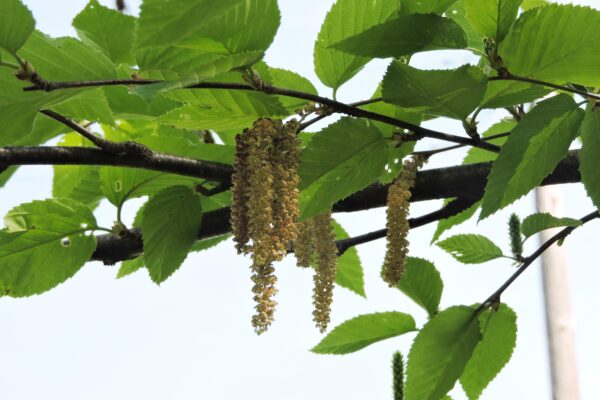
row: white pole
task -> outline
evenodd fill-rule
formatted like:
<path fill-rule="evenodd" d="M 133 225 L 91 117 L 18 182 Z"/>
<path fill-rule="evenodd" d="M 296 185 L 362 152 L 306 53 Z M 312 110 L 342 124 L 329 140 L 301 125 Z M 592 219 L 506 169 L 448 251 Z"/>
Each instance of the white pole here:
<path fill-rule="evenodd" d="M 576 363 L 574 322 L 571 309 L 570 282 L 565 245 L 559 247 L 555 244 L 542 254 L 542 271 L 545 307 L 549 353 L 553 396 L 553 400 L 579 400 L 579 393 Z M 552 186 L 545 186 L 536 189 L 537 208 L 539 212 L 546 212 L 559 217 L 564 216 L 562 198 L 559 188 Z M 560 228 L 556 228 L 541 232 L 540 239 L 542 243 L 546 241 L 556 233 Z"/>

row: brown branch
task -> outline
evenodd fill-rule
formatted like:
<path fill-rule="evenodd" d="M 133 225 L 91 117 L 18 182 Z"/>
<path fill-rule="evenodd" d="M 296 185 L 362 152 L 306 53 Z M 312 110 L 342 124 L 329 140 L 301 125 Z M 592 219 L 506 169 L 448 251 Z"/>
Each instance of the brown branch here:
<path fill-rule="evenodd" d="M 494 152 L 498 152 L 500 148 L 495 145 L 482 141 L 432 130 L 392 117 L 362 109 L 360 107 L 309 93 L 264 84 L 260 88 L 249 84 L 224 82 L 204 82 L 185 87 L 189 89 L 221 89 L 255 91 L 261 91 L 267 94 L 279 95 L 311 101 L 331 108 L 333 111 L 351 116 L 373 120 L 404 129 L 429 138 L 477 147 Z M 45 88 L 35 85 L 22 89 L 28 91 L 42 90 L 51 91 L 63 89 L 120 85 L 144 85 L 162 82 L 155 80 L 124 79 L 124 80 L 81 81 L 75 82 L 53 82 Z"/>
<path fill-rule="evenodd" d="M 482 311 L 486 308 L 500 303 L 501 296 L 520 275 L 527 270 L 529 266 L 551 246 L 556 243 L 563 240 L 574 231 L 578 227 L 567 227 L 560 231 L 545 242 L 533 253 L 529 257 L 524 258 L 518 270 L 514 273 L 491 295 L 476 309 L 476 314 Z M 600 214 L 597 210 L 580 219 L 581 225 L 600 217 Z"/>
<path fill-rule="evenodd" d="M 490 77 L 489 80 L 492 81 L 505 80 L 518 81 L 551 88 L 558 90 L 565 91 L 576 94 L 589 99 L 600 100 L 600 96 L 592 93 L 567 86 L 555 84 L 553 83 L 535 79 L 531 78 L 514 75 L 508 72 L 506 72 L 500 76 Z"/>
<path fill-rule="evenodd" d="M 121 11 L 122 13 L 125 10 L 126 6 L 125 1 L 123 0 L 116 0 L 116 6 L 117 10 Z"/>

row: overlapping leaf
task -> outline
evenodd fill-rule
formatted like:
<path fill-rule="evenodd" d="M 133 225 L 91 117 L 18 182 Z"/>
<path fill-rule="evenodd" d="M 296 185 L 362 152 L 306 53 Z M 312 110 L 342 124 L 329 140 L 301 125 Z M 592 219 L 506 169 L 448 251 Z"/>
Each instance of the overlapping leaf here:
<path fill-rule="evenodd" d="M 583 120 L 581 132 L 582 148 L 580 154 L 580 164 L 581 180 L 585 188 L 588 195 L 592 200 L 595 206 L 600 209 L 600 168 L 598 168 L 598 154 L 600 154 L 600 135 L 597 133 L 600 132 L 600 113 L 596 107 L 587 111 Z"/>
<path fill-rule="evenodd" d="M 0 47 L 10 52 L 15 53 L 27 40 L 29 36 L 33 31 L 35 26 L 35 22 L 30 10 L 18 0 L 4 0 L 0 2 Z"/>
<path fill-rule="evenodd" d="M 424 259 L 412 257 L 408 257 L 406 263 L 406 269 L 397 287 L 406 295 L 427 311 L 430 317 L 434 317 L 437 312 L 443 289 L 443 282 L 434 264 Z"/>

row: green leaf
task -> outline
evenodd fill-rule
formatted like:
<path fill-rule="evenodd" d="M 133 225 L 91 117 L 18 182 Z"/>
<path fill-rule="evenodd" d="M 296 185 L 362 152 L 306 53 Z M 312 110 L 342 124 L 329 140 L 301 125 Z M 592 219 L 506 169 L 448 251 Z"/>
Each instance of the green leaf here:
<path fill-rule="evenodd" d="M 464 120 L 479 104 L 484 95 L 486 88 L 486 81 L 480 69 L 472 66 L 463 66 L 455 70 L 420 70 L 409 66 L 401 62 L 394 61 L 389 67 L 383 81 L 382 88 L 383 97 L 385 101 L 418 112 L 425 112 L 435 115 Z"/>
<path fill-rule="evenodd" d="M 571 97 L 561 94 L 539 104 L 526 114 L 514 129 L 501 150 L 490 172 L 482 201 L 482 211 L 479 218 L 483 219 L 516 200 L 527 193 L 542 182 L 544 178 L 552 172 L 560 160 L 566 156 L 570 145 L 578 133 L 584 112 L 579 108 Z"/>
<path fill-rule="evenodd" d="M 521 7 L 524 11 L 526 11 L 533 8 L 540 7 L 550 4 L 547 0 L 523 0 Z"/>
<path fill-rule="evenodd" d="M 355 247 L 351 247 L 342 254 L 338 259 L 336 277 L 336 283 L 340 286 L 346 288 L 362 297 L 366 298 L 363 269 L 361 263 L 358 253 Z M 339 240 L 349 238 L 348 234 L 339 223 L 333 220 L 333 227 L 336 240 Z"/>
<path fill-rule="evenodd" d="M 444 13 L 448 8 L 454 4 L 458 0 L 402 0 L 402 6 L 401 10 L 402 14 L 417 14 L 415 13 L 426 14 L 431 13 L 440 14 Z"/>
<path fill-rule="evenodd" d="M 152 197 L 144 207 L 141 227 L 144 240 L 144 259 L 153 282 L 161 283 L 176 271 L 183 262 L 195 241 L 202 219 L 202 206 L 200 198 L 190 188 L 183 186 L 173 186 L 162 191 Z"/>
<path fill-rule="evenodd" d="M 463 164 L 469 164 L 493 161 L 497 158 L 497 153 L 492 152 L 471 146 L 463 160 Z M 484 138 L 503 133 L 511 132 L 518 123 L 513 119 L 499 121 L 493 125 L 481 135 Z M 501 137 L 487 141 L 487 142 L 500 146 L 504 145 L 508 137 Z"/>
<path fill-rule="evenodd" d="M 224 0 L 220 1 L 206 0 L 146 0 L 142 3 L 137 36 L 137 44 L 138 48 L 170 45 L 189 38 L 194 38 L 196 33 L 202 29 L 209 22 L 242 2 L 241 0 Z"/>
<path fill-rule="evenodd" d="M 113 79 L 117 77 L 115 67 L 105 54 L 96 48 L 88 45 L 74 38 L 68 37 L 52 38 L 36 30 L 26 43 L 19 51 L 19 55 L 33 65 L 38 74 L 45 79 L 51 81 L 69 81 Z M 72 94 L 77 94 L 76 90 Z"/>
<path fill-rule="evenodd" d="M 590 197 L 596 207 L 600 210 L 600 168 L 598 168 L 598 154 L 600 154 L 600 135 L 597 133 L 600 132 L 600 113 L 596 107 L 587 110 L 582 125 L 581 134 L 582 146 L 580 153 L 580 164 L 581 180 L 589 197 Z"/>
<path fill-rule="evenodd" d="M 424 259 L 412 257 L 408 257 L 406 263 L 406 269 L 398 285 L 399 289 L 416 303 L 428 312 L 430 318 L 433 318 L 437 313 L 443 289 L 443 282 L 434 264 Z"/>
<path fill-rule="evenodd" d="M 52 110 L 75 120 L 86 120 L 92 122 L 97 122 L 107 124 L 114 124 L 115 122 L 107 100 L 102 89 L 94 89 L 92 90 L 87 90 L 72 98 L 55 106 L 51 107 Z"/>
<path fill-rule="evenodd" d="M 409 354 L 406 374 L 407 378 L 405 389 L 405 400 L 438 400 L 451 390 L 463 371 L 481 337 L 478 320 L 473 308 L 464 306 L 455 306 L 442 311 L 427 323 L 416 336 Z"/>
<path fill-rule="evenodd" d="M 495 259 L 503 256 L 502 250 L 491 240 L 481 235 L 475 234 L 458 234 L 437 243 L 438 246 L 450 254 L 456 259 L 461 262 L 471 264 L 481 263 Z"/>
<path fill-rule="evenodd" d="M 236 5 L 225 12 L 213 18 L 206 24 L 201 25 L 191 36 L 186 37 L 182 44 L 189 47 L 210 52 L 213 40 L 221 45 L 230 54 L 252 51 L 265 51 L 271 44 L 279 27 L 281 18 L 277 0 L 254 0 L 252 1 L 238 1 Z"/>
<path fill-rule="evenodd" d="M 87 205 L 92 209 L 96 207 L 103 196 L 100 187 L 99 168 L 96 166 L 85 166 L 75 165 L 71 166 L 65 165 L 57 165 L 53 167 L 54 171 L 54 177 L 52 191 L 53 198 L 69 198 Z M 84 146 L 88 144 L 84 138 L 76 133 L 71 133 L 64 136 L 59 145 L 64 146 Z"/>
<path fill-rule="evenodd" d="M 468 19 L 477 32 L 484 37 L 489 37 L 495 39 L 496 43 L 500 43 L 504 38 L 508 32 L 518 13 L 520 4 L 523 0 L 489 0 L 485 1 L 477 0 L 463 0 Z"/>
<path fill-rule="evenodd" d="M 310 351 L 320 354 L 336 354 L 340 355 L 355 352 L 364 348 L 376 342 L 398 336 L 416 329 L 414 320 L 410 315 L 399 312 L 384 312 L 380 313 L 361 315 L 346 321 L 332 330 L 320 343 Z"/>
<path fill-rule="evenodd" d="M 400 6 L 400 0 L 337 0 L 328 13 L 322 26 L 315 44 L 314 55 L 315 71 L 321 82 L 335 90 L 359 72 L 370 59 L 343 53 L 329 46 L 362 32 L 395 16 Z"/>
<path fill-rule="evenodd" d="M 470 400 L 478 399 L 483 391 L 509 361 L 511 357 L 516 344 L 517 326 L 517 318 L 515 312 L 503 303 L 497 311 L 487 310 L 479 316 L 479 321 L 482 338 L 475 349 L 460 378 L 461 385 L 467 394 Z"/>
<path fill-rule="evenodd" d="M 333 44 L 332 48 L 359 56 L 383 58 L 408 56 L 418 52 L 443 49 L 459 49 L 467 47 L 467 39 L 465 33 L 459 25 L 451 19 L 438 16 L 434 14 L 412 14 L 398 17 L 375 26 L 363 32 Z M 422 28 L 426 26 L 426 31 Z"/>
<path fill-rule="evenodd" d="M 278 68 L 268 68 L 272 78 L 272 84 L 277 87 L 283 87 L 288 89 L 295 90 L 316 95 L 318 94 L 317 90 L 311 82 L 306 78 L 294 72 Z M 279 96 L 279 101 L 288 112 L 293 112 L 306 106 L 309 102 L 306 100 L 283 96 Z"/>
<path fill-rule="evenodd" d="M 132 274 L 140 269 L 144 268 L 144 260 L 143 256 L 139 256 L 130 260 L 126 260 L 122 262 L 118 272 L 116 278 L 119 279 Z"/>
<path fill-rule="evenodd" d="M 5 294 L 16 297 L 28 296 L 41 293 L 54 287 L 71 277 L 88 261 L 96 246 L 94 236 L 84 234 L 96 227 L 96 221 L 90 209 L 79 203 L 65 199 L 50 199 L 22 204 L 12 209 L 5 217 L 6 230 L 0 230 L 0 290 Z"/>
<path fill-rule="evenodd" d="M 300 178 L 302 218 L 308 218 L 328 209 L 338 200 L 342 199 L 376 181 L 382 174 L 387 161 L 387 145 L 386 140 L 376 128 L 368 126 L 364 120 L 348 118 L 343 118 L 337 122 L 329 126 L 315 136 L 303 152 L 301 165 L 299 171 Z"/>
<path fill-rule="evenodd" d="M 74 19 L 72 25 L 77 31 L 79 36 L 84 42 L 93 44 L 101 50 L 115 63 L 132 63 L 133 59 L 133 53 L 132 51 L 136 26 L 136 19 L 117 11 L 103 6 L 96 0 L 90 0 L 88 4 Z"/>
<path fill-rule="evenodd" d="M 531 215 L 530 215 L 524 219 L 521 226 L 521 230 L 525 238 L 526 239 L 541 231 L 552 228 L 559 227 L 577 227 L 581 225 L 581 221 L 571 218 L 561 218 L 555 217 L 548 213 L 536 213 Z"/>
<path fill-rule="evenodd" d="M 0 3 L 0 47 L 14 54 L 25 43 L 30 35 L 34 31 L 35 21 L 30 10 L 19 0 L 2 0 Z"/>
<path fill-rule="evenodd" d="M 442 234 L 453 227 L 463 223 L 468 220 L 473 216 L 480 206 L 480 202 L 478 201 L 471 206 L 465 210 L 457 214 L 439 221 L 435 232 L 432 238 L 431 243 L 435 242 L 440 238 Z M 447 200 L 445 203 L 446 204 L 453 200 Z"/>
<path fill-rule="evenodd" d="M 600 86 L 600 76 L 597 72 L 597 67 L 600 63 L 600 32 L 592 27 L 600 25 L 600 12 L 588 7 L 580 7 L 568 5 L 552 5 L 533 9 L 522 14 L 500 46 L 499 53 L 508 69 L 512 74 L 560 83 L 567 82 L 575 82 L 583 85 Z"/>
<path fill-rule="evenodd" d="M 489 81 L 486 92 L 481 104 L 481 108 L 502 108 L 520 104 L 528 103 L 545 96 L 552 91 L 550 89 L 540 86 L 517 81 Z"/>
<path fill-rule="evenodd" d="M 263 52 L 251 52 L 241 53 L 228 56 L 219 56 L 205 63 L 196 66 L 196 72 L 190 72 L 182 76 L 181 79 L 153 84 L 147 85 L 139 85 L 132 91 L 146 99 L 152 98 L 153 96 L 189 86 L 209 80 L 223 73 L 251 65 L 256 62 L 262 57 Z"/>
<path fill-rule="evenodd" d="M 484 54 L 483 42 L 483 38 L 476 30 L 468 19 L 463 0 L 460 0 L 451 5 L 445 15 L 450 18 L 458 24 L 464 31 L 466 35 L 469 48 L 479 50 L 480 54 Z"/>

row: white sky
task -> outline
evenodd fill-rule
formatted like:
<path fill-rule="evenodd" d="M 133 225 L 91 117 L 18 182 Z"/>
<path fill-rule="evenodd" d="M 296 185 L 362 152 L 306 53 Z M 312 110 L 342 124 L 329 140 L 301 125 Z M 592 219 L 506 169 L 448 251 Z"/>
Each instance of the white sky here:
<path fill-rule="evenodd" d="M 340 398 L 347 400 L 391 398 L 390 354 L 398 349 L 407 354 L 413 335 L 385 341 L 348 356 L 318 356 L 307 351 L 321 339 L 311 320 L 312 279 L 308 271 L 295 268 L 291 258 L 278 265 L 279 289 L 277 319 L 269 332 L 257 338 L 249 324 L 252 313 L 248 260 L 235 255 L 230 241 L 211 250 L 190 256 L 180 270 L 160 287 L 155 286 L 143 271 L 122 280 L 114 280 L 117 269 L 90 262 L 72 279 L 46 294 L 25 299 L 4 299 L 0 301 L 1 344 L 0 383 L 2 398 L 59 400 L 84 399 L 252 399 L 271 400 Z M 508 290 L 503 300 L 517 311 L 519 319 L 518 344 L 512 360 L 483 395 L 482 399 L 550 399 L 539 265 L 535 265 Z M 594 222 L 573 234 L 567 241 L 571 266 L 582 399 L 600 399 L 597 375 L 600 323 L 595 316 L 597 290 L 600 274 L 591 239 L 600 235 L 600 224 Z M 441 305 L 470 304 L 483 300 L 515 270 L 508 261 L 498 261 L 476 266 L 463 266 L 428 243 L 436 226 L 432 225 L 411 232 L 411 254 L 433 260 L 443 276 L 446 288 Z M 323 94 L 330 95 L 313 74 L 312 53 L 314 40 L 332 0 L 279 1 L 283 17 L 277 38 L 266 56 L 269 65 L 291 69 L 311 79 Z M 380 282 L 379 271 L 384 253 L 383 240 L 358 247 L 366 274 L 367 301 L 344 289 L 336 288 L 332 327 L 351 317 L 370 312 L 395 310 L 413 313 L 419 325 L 425 322 L 425 314 L 401 294 Z M 51 169 L 47 167 L 23 167 L 0 193 L 0 215 L 19 203 L 50 196 Z M 57 1 L 25 0 L 37 19 L 37 28 L 54 36 L 74 34 L 69 22 L 85 4 L 84 0 Z M 386 62 L 376 60 L 338 92 L 342 102 L 368 98 L 385 71 Z M 508 249 L 506 222 L 511 208 L 479 224 L 469 223 L 457 231 L 478 232 L 493 237 L 504 249 Z M 337 218 L 352 235 L 384 227 L 384 210 L 379 209 Z M 432 68 L 449 68 L 472 60 L 466 52 L 438 52 L 416 57 L 416 66 Z M 580 185 L 564 185 L 567 216 L 579 217 L 593 210 Z M 103 202 L 96 215 L 107 226 L 115 217 L 113 207 Z M 523 217 L 534 211 L 532 197 L 526 197 L 513 208 Z M 439 201 L 415 204 L 412 209 L 415 216 L 439 207 Z M 460 153 L 430 162 L 430 167 L 454 164 L 462 157 Z M 431 125 L 441 130 L 458 133 L 462 127 L 448 120 Z M 482 113 L 484 127 L 492 123 L 500 114 Z M 127 208 L 125 217 L 131 221 L 139 201 Z M 455 399 L 465 398 L 457 387 L 452 393 Z M 534 239 L 525 250 L 531 251 L 537 244 Z"/>

